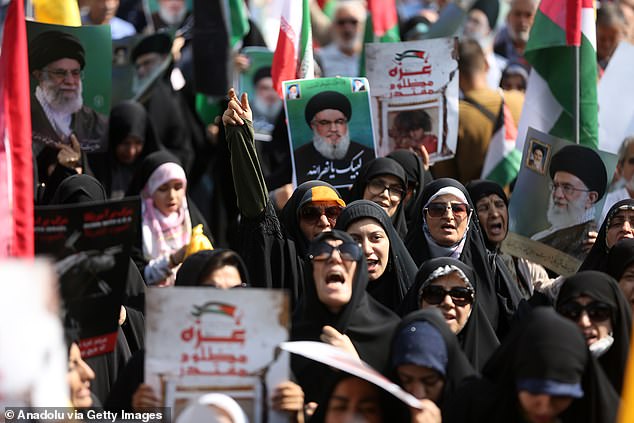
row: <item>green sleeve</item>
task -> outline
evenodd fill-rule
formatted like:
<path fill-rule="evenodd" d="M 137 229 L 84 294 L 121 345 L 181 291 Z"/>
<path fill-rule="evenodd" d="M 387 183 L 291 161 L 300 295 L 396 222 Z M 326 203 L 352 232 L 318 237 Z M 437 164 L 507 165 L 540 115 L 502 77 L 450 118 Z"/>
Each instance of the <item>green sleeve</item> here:
<path fill-rule="evenodd" d="M 269 197 L 261 167 L 256 152 L 253 126 L 251 121 L 245 120 L 245 124 L 241 126 L 236 126 L 230 125 L 225 127 L 226 135 L 228 146 L 231 156 L 231 164 L 238 206 L 242 215 L 248 218 L 253 218 L 261 214 L 265 208 Z"/>

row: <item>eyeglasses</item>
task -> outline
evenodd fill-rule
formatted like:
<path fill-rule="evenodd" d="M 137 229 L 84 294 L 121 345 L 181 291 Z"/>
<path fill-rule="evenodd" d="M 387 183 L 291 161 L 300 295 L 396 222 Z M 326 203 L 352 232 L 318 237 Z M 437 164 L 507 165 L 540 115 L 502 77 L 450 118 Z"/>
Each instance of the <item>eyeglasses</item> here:
<path fill-rule="evenodd" d="M 334 123 L 334 125 L 339 127 L 343 126 L 347 124 L 347 120 L 342 118 L 333 121 L 329 120 L 314 120 L 313 122 L 317 125 L 323 127 L 331 127 Z"/>
<path fill-rule="evenodd" d="M 339 26 L 343 26 L 347 24 L 354 25 L 354 26 L 358 25 L 359 21 L 356 19 L 339 19 L 334 22 Z"/>
<path fill-rule="evenodd" d="M 597 322 L 605 321 L 611 318 L 612 313 L 612 309 L 610 305 L 602 302 L 596 301 L 590 303 L 584 306 L 575 301 L 570 301 L 559 306 L 558 309 L 559 314 L 567 318 L 576 322 L 585 310 L 590 320 Z"/>
<path fill-rule="evenodd" d="M 301 208 L 299 215 L 300 219 L 310 224 L 316 224 L 320 219 L 323 214 L 328 219 L 333 226 L 342 211 L 342 207 L 338 206 L 332 206 L 328 207 L 309 205 Z"/>
<path fill-rule="evenodd" d="M 362 251 L 358 244 L 355 243 L 345 242 L 337 246 L 333 246 L 325 242 L 321 242 L 311 246 L 310 252 L 308 258 L 313 261 L 326 261 L 330 259 L 334 251 L 337 250 L 342 260 L 347 261 L 357 261 L 361 259 Z"/>
<path fill-rule="evenodd" d="M 450 208 L 455 218 L 463 219 L 472 211 L 468 204 L 462 203 L 431 203 L 424 209 L 430 217 L 435 218 L 439 218 L 444 216 L 446 211 Z"/>
<path fill-rule="evenodd" d="M 44 69 L 43 71 L 47 73 L 51 76 L 58 80 L 62 80 L 69 76 L 73 79 L 77 80 L 78 79 L 83 78 L 83 71 L 80 69 L 74 69 L 70 70 L 62 69 Z"/>
<path fill-rule="evenodd" d="M 386 189 L 389 195 L 392 200 L 397 201 L 401 200 L 405 192 L 403 188 L 399 185 L 387 185 L 383 180 L 379 179 L 373 179 L 368 182 L 367 187 L 369 191 L 372 195 L 378 195 L 382 194 Z"/>
<path fill-rule="evenodd" d="M 561 188 L 564 195 L 567 196 L 571 196 L 576 192 L 574 191 L 586 192 L 590 192 L 590 190 L 588 190 L 580 189 L 576 188 L 570 184 L 564 183 L 565 184 L 554 183 L 550 183 L 550 188 L 553 193 L 557 191 L 560 187 Z"/>
<path fill-rule="evenodd" d="M 429 285 L 422 290 L 421 297 L 426 303 L 433 305 L 438 305 L 444 300 L 447 295 L 449 295 L 456 306 L 462 307 L 473 303 L 474 297 L 474 293 L 471 288 L 463 287 L 454 287 L 449 290 L 445 290 L 442 286 L 434 285 Z"/>

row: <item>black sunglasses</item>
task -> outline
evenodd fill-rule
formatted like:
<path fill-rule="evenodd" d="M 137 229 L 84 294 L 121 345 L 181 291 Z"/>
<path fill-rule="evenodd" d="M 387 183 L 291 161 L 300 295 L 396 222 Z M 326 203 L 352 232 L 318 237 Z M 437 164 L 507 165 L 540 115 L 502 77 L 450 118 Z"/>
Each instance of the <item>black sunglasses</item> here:
<path fill-rule="evenodd" d="M 446 211 L 450 209 L 455 217 L 461 218 L 465 218 L 470 211 L 471 210 L 468 204 L 462 203 L 431 203 L 424 209 L 430 217 L 437 218 L 444 216 Z"/>
<path fill-rule="evenodd" d="M 332 225 L 334 224 L 341 213 L 343 208 L 339 206 L 321 207 L 312 205 L 308 205 L 301 208 L 299 213 L 300 219 L 310 224 L 314 224 L 320 219 L 322 215 L 325 215 Z"/>
<path fill-rule="evenodd" d="M 311 246 L 308 258 L 313 261 L 324 261 L 329 260 L 335 250 L 337 250 L 342 260 L 347 261 L 357 261 L 361 259 L 362 255 L 362 251 L 358 244 L 355 243 L 345 242 L 337 246 L 333 246 L 324 241 Z"/>
<path fill-rule="evenodd" d="M 449 295 L 455 305 L 461 307 L 473 303 L 474 299 L 474 293 L 471 288 L 463 287 L 454 287 L 449 290 L 445 290 L 444 287 L 436 285 L 429 285 L 422 290 L 421 297 L 426 303 L 433 305 L 438 305 L 444 300 L 447 295 Z"/>
<path fill-rule="evenodd" d="M 612 315 L 612 309 L 610 305 L 602 302 L 596 301 L 590 303 L 584 306 L 575 301 L 570 301 L 558 306 L 558 313 L 567 318 L 576 322 L 582 314 L 584 310 L 590 319 L 595 322 L 601 322 L 610 319 Z"/>

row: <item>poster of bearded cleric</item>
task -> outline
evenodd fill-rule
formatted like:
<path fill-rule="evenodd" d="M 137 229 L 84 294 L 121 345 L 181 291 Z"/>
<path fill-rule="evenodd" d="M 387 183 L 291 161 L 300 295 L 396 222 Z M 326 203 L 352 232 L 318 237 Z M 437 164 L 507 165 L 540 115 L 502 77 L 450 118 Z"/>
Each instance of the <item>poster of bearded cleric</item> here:
<path fill-rule="evenodd" d="M 71 27 L 38 23 L 27 21 L 27 27 L 29 70 L 31 78 L 31 111 L 34 147 L 35 153 L 39 155 L 46 145 L 55 149 L 60 143 L 70 144 L 70 134 L 75 134 L 83 150 L 87 152 L 105 151 L 106 146 L 104 134 L 107 128 L 107 118 L 110 108 L 111 80 L 111 38 L 109 25 L 95 26 Z"/>
<path fill-rule="evenodd" d="M 234 86 L 238 86 L 238 92 L 247 92 L 249 97 L 249 103 L 253 113 L 253 123 L 256 140 L 261 141 L 268 142 L 272 140 L 272 134 L 275 124 L 283 105 L 273 85 L 273 81 L 271 75 L 271 68 L 273 57 L 273 52 L 263 47 L 248 47 L 241 50 L 241 54 L 245 55 L 249 61 L 249 67 L 243 72 L 238 72 L 236 76 Z"/>
<path fill-rule="evenodd" d="M 363 78 L 336 77 L 307 80 L 283 81 L 283 91 L 292 154 L 293 172 L 293 184 L 298 185 L 311 180 L 322 180 L 336 187 L 348 187 L 355 181 L 362 166 L 376 157 L 369 97 L 370 92 L 367 79 Z"/>
<path fill-rule="evenodd" d="M 424 157 L 423 147 L 429 155 L 430 164 L 452 158 L 456 152 L 458 127 L 458 103 L 459 89 L 456 39 L 451 38 L 395 43 L 374 43 L 366 44 L 366 65 L 367 75 L 372 87 L 372 108 L 374 115 L 378 156 L 384 156 L 396 149 L 409 149 Z"/>
<path fill-rule="evenodd" d="M 509 206 L 509 234 L 502 247 L 504 251 L 512 255 L 532 260 L 559 274 L 566 276 L 575 273 L 585 257 L 584 244 L 590 231 L 597 231 L 609 180 L 613 174 L 617 160 L 615 155 L 572 143 L 529 128 L 524 148 L 521 167 Z"/>

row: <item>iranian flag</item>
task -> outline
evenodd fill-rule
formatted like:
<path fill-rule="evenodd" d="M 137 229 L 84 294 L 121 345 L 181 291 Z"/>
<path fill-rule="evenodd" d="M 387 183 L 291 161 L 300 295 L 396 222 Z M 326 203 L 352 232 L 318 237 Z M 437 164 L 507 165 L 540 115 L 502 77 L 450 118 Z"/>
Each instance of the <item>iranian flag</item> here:
<path fill-rule="evenodd" d="M 282 82 L 287 80 L 300 79 L 314 79 L 314 67 L 312 45 L 312 37 L 309 4 L 309 0 L 284 0 L 283 2 L 280 20 L 280 30 L 276 49 L 274 54 L 271 72 L 274 86 L 282 98 Z"/>
<path fill-rule="evenodd" d="M 365 25 L 363 50 L 360 59 L 360 76 L 366 76 L 365 69 L 365 44 L 377 42 L 399 42 L 400 38 L 398 24 L 398 17 L 395 4 L 395 0 L 369 0 L 368 5 L 368 14 Z"/>
<path fill-rule="evenodd" d="M 573 80 L 575 65 L 574 46 L 580 47 L 580 87 L 579 112 L 580 118 L 579 143 L 594 148 L 598 147 L 597 75 L 596 50 L 595 13 L 592 0 L 543 0 L 537 12 L 525 52 L 525 57 L 532 67 L 528 82 L 524 106 L 518 129 L 517 150 L 522 151 L 525 135 L 529 127 L 569 140 L 574 140 L 574 98 L 575 94 Z"/>
<path fill-rule="evenodd" d="M 34 188 L 32 162 L 30 103 L 27 42 L 23 0 L 12 0 L 9 5 L 4 26 L 4 32 L 0 57 L 0 241 L 0 257 L 14 256 L 19 257 L 32 257 L 34 252 L 33 208 L 34 202 L 33 194 Z"/>
<path fill-rule="evenodd" d="M 493 134 L 488 148 L 483 167 L 481 178 L 494 181 L 504 187 L 513 181 L 519 170 L 521 163 L 521 151 L 515 148 L 518 131 L 509 108 L 503 101 L 501 110 L 498 115 Z"/>

